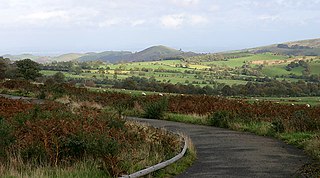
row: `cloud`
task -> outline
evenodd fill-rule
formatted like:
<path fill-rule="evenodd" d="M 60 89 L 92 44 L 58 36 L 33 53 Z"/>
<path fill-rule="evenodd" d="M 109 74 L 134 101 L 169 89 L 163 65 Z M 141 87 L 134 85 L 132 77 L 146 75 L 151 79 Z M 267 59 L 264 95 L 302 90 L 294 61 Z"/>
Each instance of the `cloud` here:
<path fill-rule="evenodd" d="M 277 15 L 260 15 L 262 16 L 258 16 L 259 21 L 260 20 L 267 21 L 271 21 L 271 22 L 275 21 L 280 20 L 280 17 Z"/>
<path fill-rule="evenodd" d="M 68 17 L 67 12 L 65 11 L 54 11 L 48 12 L 40 11 L 38 12 L 32 13 L 27 15 L 21 18 L 23 18 L 26 20 L 36 21 L 38 20 L 42 20 L 57 19 L 55 18 L 62 19 L 67 19 Z"/>
<path fill-rule="evenodd" d="M 190 24 L 195 25 L 204 24 L 208 22 L 208 19 L 206 17 L 198 15 L 192 15 L 188 18 L 190 19 Z"/>
<path fill-rule="evenodd" d="M 134 26 L 142 25 L 147 22 L 145 21 L 147 20 L 143 20 L 139 19 L 141 20 L 133 20 L 129 23 L 131 23 L 131 26 L 136 27 Z"/>
<path fill-rule="evenodd" d="M 214 12 L 218 11 L 222 8 L 218 5 L 214 4 L 209 7 L 209 11 Z"/>
<path fill-rule="evenodd" d="M 197 5 L 198 4 L 200 0 L 170 0 L 168 1 L 178 6 L 182 6 L 184 7 Z"/>
<path fill-rule="evenodd" d="M 112 18 L 108 19 L 98 23 L 98 26 L 101 27 L 109 27 L 113 26 L 118 25 L 124 22 L 124 21 L 123 19 L 115 18 Z"/>
<path fill-rule="evenodd" d="M 189 25 L 193 26 L 202 24 L 206 24 L 209 20 L 205 17 L 200 15 L 194 15 L 182 13 L 180 14 L 174 14 L 163 16 L 160 20 L 163 27 L 167 28 L 176 29 L 181 27 L 184 25 Z"/>
<path fill-rule="evenodd" d="M 185 15 L 183 14 L 175 14 L 171 15 L 167 15 L 162 17 L 161 18 L 160 20 L 162 25 L 166 28 L 178 28 L 182 25 L 185 20 Z"/>

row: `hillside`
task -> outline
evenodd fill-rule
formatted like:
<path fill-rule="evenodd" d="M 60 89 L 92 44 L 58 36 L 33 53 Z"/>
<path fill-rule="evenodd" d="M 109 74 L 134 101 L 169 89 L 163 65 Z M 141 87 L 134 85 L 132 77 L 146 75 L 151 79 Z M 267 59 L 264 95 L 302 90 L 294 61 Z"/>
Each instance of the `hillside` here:
<path fill-rule="evenodd" d="M 320 38 L 316 39 L 312 39 L 299 41 L 288 42 L 259 47 L 248 49 L 233 51 L 223 52 L 211 54 L 205 54 L 203 55 L 192 52 L 185 52 L 181 50 L 178 50 L 161 45 L 157 46 L 153 46 L 143 50 L 135 53 L 128 51 L 106 51 L 98 53 L 94 52 L 86 53 L 70 53 L 61 55 L 56 57 L 48 56 L 38 56 L 30 54 L 12 55 L 4 55 L 3 57 L 12 59 L 12 61 L 25 59 L 28 58 L 37 62 L 42 63 L 50 62 L 55 61 L 61 62 L 62 61 L 70 61 L 75 60 L 80 62 L 93 61 L 102 61 L 106 62 L 115 63 L 122 61 L 126 62 L 141 61 L 151 61 L 167 59 L 179 59 L 183 57 L 187 61 L 199 62 L 212 61 L 218 61 L 241 57 L 249 56 L 253 54 L 260 54 L 264 53 L 269 52 L 276 54 L 288 56 L 320 56 Z"/>
<path fill-rule="evenodd" d="M 86 55 L 87 54 L 75 53 L 67 53 L 69 54 L 64 54 L 56 57 L 48 56 L 38 56 L 30 54 L 12 55 L 6 54 L 8 55 L 3 55 L 4 58 L 8 58 L 13 61 L 21 60 L 26 59 L 30 59 L 39 63 L 46 63 L 55 61 L 59 62 L 66 61 L 71 61 L 79 58 Z"/>
<path fill-rule="evenodd" d="M 256 53 L 261 53 L 270 52 L 284 55 L 303 56 L 320 56 L 320 38 L 316 39 L 313 39 L 297 41 L 283 43 L 260 47 L 249 49 L 248 50 L 249 52 Z"/>
<path fill-rule="evenodd" d="M 313 39 L 305 40 L 290 42 L 284 43 L 287 44 L 290 46 L 296 45 L 303 46 L 307 46 L 313 48 L 320 48 L 320 38 L 316 38 L 318 39 Z"/>
<path fill-rule="evenodd" d="M 82 57 L 86 56 L 86 54 L 78 53 L 67 53 L 69 54 L 65 54 L 55 57 L 51 58 L 52 61 L 62 62 L 63 61 L 72 61 Z"/>
<path fill-rule="evenodd" d="M 104 51 L 106 52 L 96 53 L 88 53 L 85 55 L 75 60 L 82 62 L 91 61 L 101 60 L 100 61 L 110 62 L 113 63 L 119 61 L 124 60 L 128 57 L 127 56 L 132 54 L 131 52 L 127 51 Z"/>
<path fill-rule="evenodd" d="M 187 53 L 180 50 L 178 50 L 164 46 L 160 45 L 159 46 L 155 46 L 151 47 L 139 52 L 135 53 L 127 58 L 129 62 L 130 61 L 151 61 L 163 59 L 179 57 L 192 56 L 196 55 L 196 53 L 188 52 Z"/>
<path fill-rule="evenodd" d="M 153 46 L 144 50 L 134 53 L 127 51 L 108 51 L 100 53 L 90 53 L 85 56 L 78 58 L 78 61 L 90 61 L 99 60 L 113 63 L 121 61 L 152 61 L 164 59 L 180 57 L 193 56 L 197 55 L 196 53 L 190 52 L 185 52 L 171 48 L 164 46 L 160 45 L 158 46 Z"/>
<path fill-rule="evenodd" d="M 2 56 L 5 58 L 8 58 L 13 61 L 25 59 L 30 59 L 37 62 L 42 63 L 44 63 L 50 60 L 52 58 L 49 56 L 37 56 L 30 54 L 28 54 L 14 55 L 7 54 Z"/>

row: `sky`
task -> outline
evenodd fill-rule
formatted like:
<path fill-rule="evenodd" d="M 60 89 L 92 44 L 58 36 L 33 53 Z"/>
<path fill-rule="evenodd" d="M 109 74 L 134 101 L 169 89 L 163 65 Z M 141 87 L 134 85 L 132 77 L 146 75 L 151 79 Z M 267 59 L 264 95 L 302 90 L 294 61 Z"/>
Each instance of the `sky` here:
<path fill-rule="evenodd" d="M 120 50 L 139 51 L 154 45 L 164 45 L 185 51 L 206 52 L 214 52 L 247 48 L 290 41 L 315 38 L 320 38 L 320 0 L 0 0 L 0 54 L 13 54 L 30 53 L 38 55 L 55 55 L 72 52 L 95 52 L 111 50 Z"/>

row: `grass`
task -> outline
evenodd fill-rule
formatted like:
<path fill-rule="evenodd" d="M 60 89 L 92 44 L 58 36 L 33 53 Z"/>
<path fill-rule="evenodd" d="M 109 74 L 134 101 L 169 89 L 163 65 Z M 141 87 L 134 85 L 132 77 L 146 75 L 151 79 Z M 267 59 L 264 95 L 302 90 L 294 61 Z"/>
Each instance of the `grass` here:
<path fill-rule="evenodd" d="M 88 102 L 78 102 L 72 101 L 68 108 L 73 108 L 63 110 L 60 104 L 54 105 L 55 110 L 49 111 L 45 110 L 46 105 L 42 105 L 25 114 L 10 117 L 0 124 L 1 141 L 11 140 L 6 133 L 21 133 L 18 131 L 32 127 L 22 135 L 14 135 L 16 142 L 10 142 L 12 147 L 12 153 L 7 145 L 5 148 L 5 156 L 0 155 L 0 174 L 6 177 L 107 177 L 119 175 L 123 172 L 132 173 L 171 158 L 180 152 L 182 142 L 180 137 L 167 131 L 162 129 L 158 129 L 134 122 L 117 120 L 114 115 L 101 111 L 101 106 L 96 103 Z M 19 106 L 22 101 L 2 100 L 6 103 Z M 58 100 L 63 103 L 71 98 L 66 96 Z M 12 121 L 12 129 L 7 130 L 6 123 Z M 1 105 L 1 110 L 4 109 L 7 105 Z M 32 156 L 25 157 L 26 153 Z M 36 131 L 31 129 L 38 129 L 42 131 Z M 20 143 L 26 145 L 22 147 Z M 101 138 L 95 134 L 101 135 Z M 174 174 L 175 170 L 170 173 Z M 47 136 L 39 136 L 43 134 Z M 44 143 L 45 147 L 41 147 Z M 190 165 L 186 163 L 185 166 Z"/>
<path fill-rule="evenodd" d="M 235 67 L 240 67 L 245 64 L 244 63 L 244 62 L 257 61 L 262 61 L 279 60 L 283 60 L 287 58 L 288 57 L 277 55 L 273 55 L 269 53 L 265 53 L 267 54 L 263 54 L 251 55 L 247 57 L 236 58 L 234 59 L 230 59 L 227 61 L 221 61 L 205 62 L 202 64 L 207 64 L 207 65 L 211 64 L 219 66 L 226 66 L 234 68 Z"/>
<path fill-rule="evenodd" d="M 279 97 L 253 97 L 246 100 L 253 102 L 257 99 L 261 101 L 266 101 L 277 102 L 283 104 L 308 104 L 312 106 L 315 106 L 320 104 L 320 97 Z"/>
<path fill-rule="evenodd" d="M 49 178 L 60 178 L 58 177 L 71 178 L 77 177 L 80 178 L 101 177 L 105 177 L 107 178 L 112 176 L 106 174 L 103 170 L 99 168 L 99 166 L 96 162 L 92 160 L 79 162 L 72 166 L 66 167 L 58 167 L 46 166 L 34 168 L 33 166 L 22 162 L 20 158 L 14 157 L 8 165 L 0 167 L 1 177 L 6 178 L 19 177 L 30 178 L 34 177 Z"/>
<path fill-rule="evenodd" d="M 99 74 L 97 70 L 90 70 L 91 73 L 81 73 L 79 76 L 72 73 L 63 72 L 67 79 L 77 78 L 90 79 L 94 79 L 96 78 L 101 80 L 107 77 L 109 79 L 113 79 L 116 68 L 120 74 L 117 74 L 117 79 L 124 79 L 128 77 L 134 76 L 147 77 L 145 78 L 155 77 L 156 81 L 166 82 L 174 84 L 180 83 L 183 84 L 190 84 L 202 86 L 207 85 L 209 79 L 211 81 L 213 80 L 219 83 L 224 83 L 228 85 L 239 84 L 246 84 L 247 82 L 244 78 L 256 76 L 242 76 L 242 79 L 230 80 L 230 76 L 235 75 L 239 75 L 239 67 L 242 67 L 246 63 L 256 70 L 258 65 L 270 61 L 277 61 L 288 62 L 280 64 L 265 64 L 261 71 L 263 77 L 267 76 L 270 77 L 280 76 L 284 75 L 285 79 L 290 82 L 297 81 L 286 77 L 291 74 L 301 76 L 304 69 L 301 67 L 295 68 L 290 71 L 285 70 L 285 66 L 294 59 L 281 55 L 274 55 L 270 53 L 266 53 L 262 54 L 249 54 L 249 56 L 230 59 L 226 61 L 222 61 L 200 62 L 194 61 L 187 63 L 183 61 L 177 60 L 149 61 L 147 62 L 131 62 L 116 64 L 107 64 L 99 66 L 102 68 L 110 67 L 107 74 Z M 314 59 L 314 57 L 306 57 L 306 59 L 313 59 L 313 61 L 309 63 L 311 70 L 311 74 L 320 74 L 320 66 L 319 59 Z M 49 76 L 53 75 L 58 71 L 41 71 L 42 74 Z M 196 72 L 204 77 L 202 78 L 196 78 Z M 167 70 L 163 72 L 153 72 L 158 69 Z M 293 58 L 299 60 L 304 57 L 300 56 Z M 143 68 L 150 69 L 148 72 L 142 71 Z M 214 71 L 208 71 L 208 69 L 212 67 Z M 256 61 L 256 63 L 249 64 L 254 61 Z M 190 73 L 186 73 L 187 70 Z M 174 71 L 176 72 L 169 72 Z"/>
<path fill-rule="evenodd" d="M 312 62 L 310 66 L 311 70 L 311 74 L 316 74 L 320 75 L 320 69 L 319 71 L 320 67 L 320 63 L 318 63 Z M 320 61 L 320 60 L 316 60 L 319 61 Z"/>
<path fill-rule="evenodd" d="M 177 114 L 173 113 L 167 113 L 165 117 L 163 118 L 166 120 L 177 122 L 187 123 L 201 125 L 208 125 L 208 120 L 206 116 L 192 115 Z"/>
<path fill-rule="evenodd" d="M 161 178 L 172 177 L 176 175 L 178 175 L 184 172 L 187 168 L 191 166 L 196 159 L 196 150 L 193 144 L 192 145 L 192 141 L 189 137 L 185 136 L 184 136 L 187 140 L 188 144 L 188 148 L 185 154 L 181 159 L 174 163 L 170 165 L 165 168 L 152 173 L 153 177 L 157 177 Z"/>
<path fill-rule="evenodd" d="M 320 161 L 320 137 L 319 133 L 315 132 L 295 132 L 279 133 L 275 131 L 272 123 L 268 122 L 250 122 L 242 120 L 236 120 L 230 121 L 227 122 L 227 128 L 234 130 L 254 133 L 258 135 L 265 136 L 272 136 L 282 140 L 289 144 L 294 145 L 305 150 L 305 152 L 312 156 L 312 157 Z M 207 125 L 207 126 L 211 125 L 210 120 L 205 116 L 189 115 L 177 114 L 167 113 L 165 119 L 168 120 L 178 122 L 195 124 L 202 125 Z"/>

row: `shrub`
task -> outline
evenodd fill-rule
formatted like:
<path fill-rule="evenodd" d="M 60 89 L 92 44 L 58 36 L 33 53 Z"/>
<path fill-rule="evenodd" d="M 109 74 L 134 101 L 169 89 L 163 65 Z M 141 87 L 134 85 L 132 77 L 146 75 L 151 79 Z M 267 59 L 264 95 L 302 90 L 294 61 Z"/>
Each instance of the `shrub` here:
<path fill-rule="evenodd" d="M 0 116 L 0 161 L 1 159 L 6 157 L 6 148 L 8 148 L 14 141 L 15 140 L 13 135 L 12 133 L 12 129 L 10 125 Z"/>
<path fill-rule="evenodd" d="M 220 127 L 224 128 L 228 128 L 229 124 L 234 118 L 230 112 L 224 110 L 222 111 L 217 111 L 210 115 L 208 121 L 209 119 L 209 124 L 212 126 Z"/>
<path fill-rule="evenodd" d="M 282 120 L 278 118 L 274 120 L 273 120 L 271 124 L 272 124 L 272 127 L 275 132 L 282 133 L 285 131 L 285 128 Z"/>
<path fill-rule="evenodd" d="M 318 123 L 313 119 L 309 117 L 308 113 L 303 110 L 298 110 L 293 113 L 292 117 L 289 122 L 289 126 L 290 125 L 292 130 L 295 131 L 302 131 L 300 132 L 307 131 L 314 131 L 318 129 Z"/>
<path fill-rule="evenodd" d="M 144 117 L 152 119 L 162 119 L 166 110 L 167 110 L 168 106 L 168 100 L 167 98 L 163 98 L 159 100 L 154 102 L 150 102 L 145 105 L 144 109 L 145 113 Z"/>

